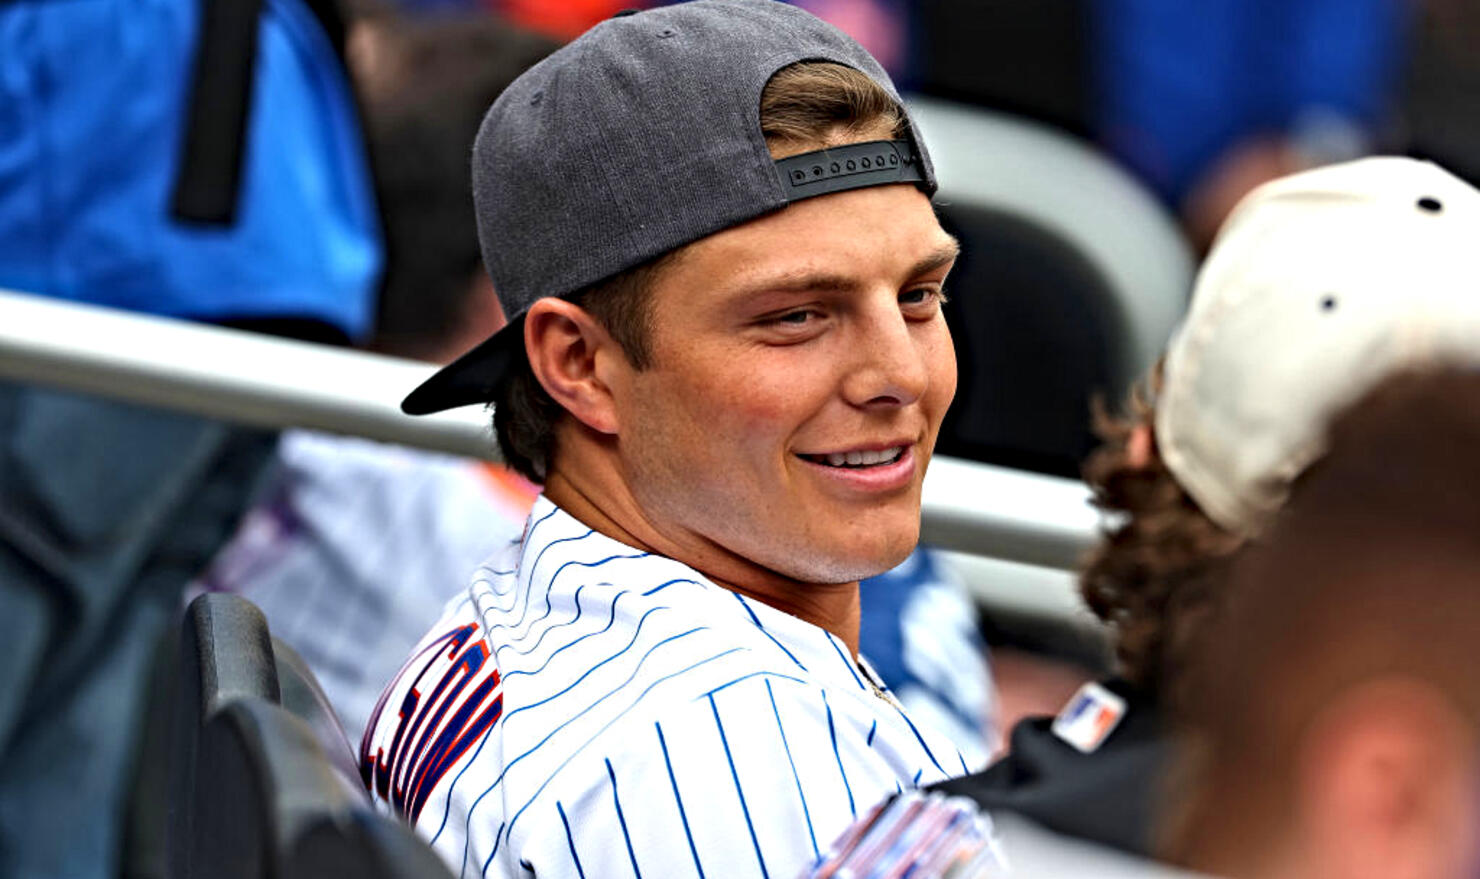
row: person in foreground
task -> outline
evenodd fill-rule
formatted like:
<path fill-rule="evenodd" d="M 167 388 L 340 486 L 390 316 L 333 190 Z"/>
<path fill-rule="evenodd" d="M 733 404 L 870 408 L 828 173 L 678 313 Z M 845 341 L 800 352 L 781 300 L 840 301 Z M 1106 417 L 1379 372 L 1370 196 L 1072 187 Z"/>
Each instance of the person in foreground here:
<path fill-rule="evenodd" d="M 790 876 L 812 865 L 836 834 L 886 795 L 967 771 L 954 747 L 912 722 L 857 653 L 858 580 L 896 566 L 917 544 L 921 482 L 955 384 L 954 351 L 938 305 L 958 246 L 938 225 L 929 200 L 935 178 L 923 145 L 882 69 L 849 38 L 800 10 L 769 0 L 701 0 L 607 20 L 520 77 L 489 110 L 473 152 L 474 190 L 485 262 L 511 325 L 433 377 L 402 404 L 412 414 L 492 401 L 498 442 L 508 462 L 544 486 L 520 543 L 481 568 L 385 691 L 362 741 L 362 772 L 373 797 L 411 822 L 461 875 Z"/>
<path fill-rule="evenodd" d="M 1321 443 L 1330 450 L 1295 481 L 1286 504 L 1214 577 L 1218 624 L 1186 652 L 1187 668 L 1168 671 L 1169 684 L 1185 694 L 1167 707 L 1167 725 L 1177 732 L 1156 846 L 1159 856 L 1195 875 L 1030 827 L 997 827 L 1010 846 L 1005 866 L 989 864 L 949 876 L 1055 879 L 1087 876 L 1138 879 L 1215 875 L 1237 879 L 1390 879 L 1469 879 L 1480 867 L 1480 678 L 1473 670 L 1474 634 L 1480 627 L 1480 500 L 1473 488 L 1480 479 L 1480 374 L 1471 367 L 1398 372 L 1337 415 Z M 960 837 L 939 833 L 935 823 L 900 834 L 916 812 L 888 824 L 873 813 L 841 836 L 826 864 L 809 875 L 822 879 L 850 851 L 865 875 L 882 856 L 894 870 L 937 876 L 934 864 L 960 864 Z M 865 845 L 858 840 L 888 833 L 922 841 L 917 845 Z M 961 799 L 939 801 L 969 815 Z M 943 795 L 911 793 L 898 802 Z"/>
<path fill-rule="evenodd" d="M 1236 550 L 1260 535 L 1282 504 L 1291 481 L 1320 456 L 1329 418 L 1389 374 L 1447 358 L 1480 365 L 1480 306 L 1472 282 L 1480 273 L 1480 192 L 1433 164 L 1399 158 L 1372 158 L 1296 174 L 1256 189 L 1229 217 L 1197 279 L 1189 313 L 1150 381 L 1150 398 L 1136 397 L 1127 416 L 1104 424 L 1105 443 L 1085 467 L 1099 506 L 1116 515 L 1081 576 L 1086 603 L 1109 626 L 1119 662 L 1119 677 L 1086 686 L 1056 717 L 1027 720 L 1013 729 L 1008 756 L 984 772 L 945 783 L 946 792 L 971 796 L 989 810 L 1015 812 L 1053 831 L 1143 855 L 1153 853 L 1154 803 L 1167 758 L 1166 706 L 1180 695 L 1168 679 L 1211 625 L 1218 572 Z M 1012 841 L 1003 822 L 1004 847 L 1011 855 Z"/>
<path fill-rule="evenodd" d="M 1221 592 L 1227 602 L 1218 627 L 1194 654 L 1184 707 L 1177 712 L 1188 741 L 1179 775 L 1183 806 L 1165 830 L 1165 856 L 1201 870 L 1240 879 L 1299 877 L 1454 879 L 1475 876 L 1480 865 L 1480 682 L 1473 665 L 1475 633 L 1480 630 L 1480 498 L 1473 489 L 1480 480 L 1480 373 L 1450 371 L 1400 376 L 1384 384 L 1334 422 L 1329 454 L 1301 478 L 1266 541 L 1238 557 Z"/>

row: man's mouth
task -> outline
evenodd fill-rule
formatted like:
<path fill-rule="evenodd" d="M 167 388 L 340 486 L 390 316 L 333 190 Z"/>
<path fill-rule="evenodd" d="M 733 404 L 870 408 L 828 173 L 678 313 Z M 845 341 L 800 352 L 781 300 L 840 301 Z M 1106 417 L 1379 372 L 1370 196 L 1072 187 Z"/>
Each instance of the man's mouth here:
<path fill-rule="evenodd" d="M 822 454 L 800 454 L 803 459 L 825 466 L 849 469 L 858 469 L 893 464 L 905 453 L 907 446 L 901 445 L 878 450 L 860 450 Z"/>

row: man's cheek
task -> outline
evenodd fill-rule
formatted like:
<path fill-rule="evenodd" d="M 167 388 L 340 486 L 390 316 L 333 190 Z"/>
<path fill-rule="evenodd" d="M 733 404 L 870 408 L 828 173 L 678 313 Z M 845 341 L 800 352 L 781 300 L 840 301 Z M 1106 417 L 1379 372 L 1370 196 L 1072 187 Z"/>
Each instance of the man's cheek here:
<path fill-rule="evenodd" d="M 730 432 L 731 439 L 739 442 L 777 432 L 796 420 L 797 403 L 788 399 L 785 392 L 773 393 L 767 388 L 757 386 L 755 378 L 736 377 L 736 387 L 721 389 L 709 389 L 707 397 L 697 397 L 705 391 L 695 390 L 694 420 L 708 432 L 723 430 Z"/>

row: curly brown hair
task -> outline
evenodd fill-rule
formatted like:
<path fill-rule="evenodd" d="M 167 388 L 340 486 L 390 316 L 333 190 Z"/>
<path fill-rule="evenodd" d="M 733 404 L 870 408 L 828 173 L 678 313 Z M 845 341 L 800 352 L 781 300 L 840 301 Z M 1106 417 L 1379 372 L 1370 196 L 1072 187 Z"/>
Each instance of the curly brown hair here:
<path fill-rule="evenodd" d="M 1160 693 L 1168 668 L 1177 666 L 1210 610 L 1211 573 L 1243 542 L 1241 537 L 1215 524 L 1195 503 L 1162 460 L 1154 435 L 1155 397 L 1161 386 L 1160 363 L 1146 380 L 1131 391 L 1124 415 L 1111 415 L 1099 400 L 1095 405 L 1095 431 L 1103 443 L 1086 462 L 1083 475 L 1092 491 L 1095 505 L 1108 514 L 1109 525 L 1082 572 L 1080 586 L 1086 605 L 1112 629 L 1121 675 L 1151 693 Z"/>

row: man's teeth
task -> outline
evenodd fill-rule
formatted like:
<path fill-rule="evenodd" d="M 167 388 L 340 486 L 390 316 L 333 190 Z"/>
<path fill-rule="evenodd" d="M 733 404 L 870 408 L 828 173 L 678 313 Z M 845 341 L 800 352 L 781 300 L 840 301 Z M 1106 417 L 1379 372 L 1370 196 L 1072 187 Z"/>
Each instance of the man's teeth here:
<path fill-rule="evenodd" d="M 904 447 L 895 447 L 890 449 L 871 451 L 852 451 L 844 453 L 832 453 L 821 457 L 826 464 L 836 467 L 851 466 L 851 467 L 868 466 L 894 462 L 904 453 Z"/>

